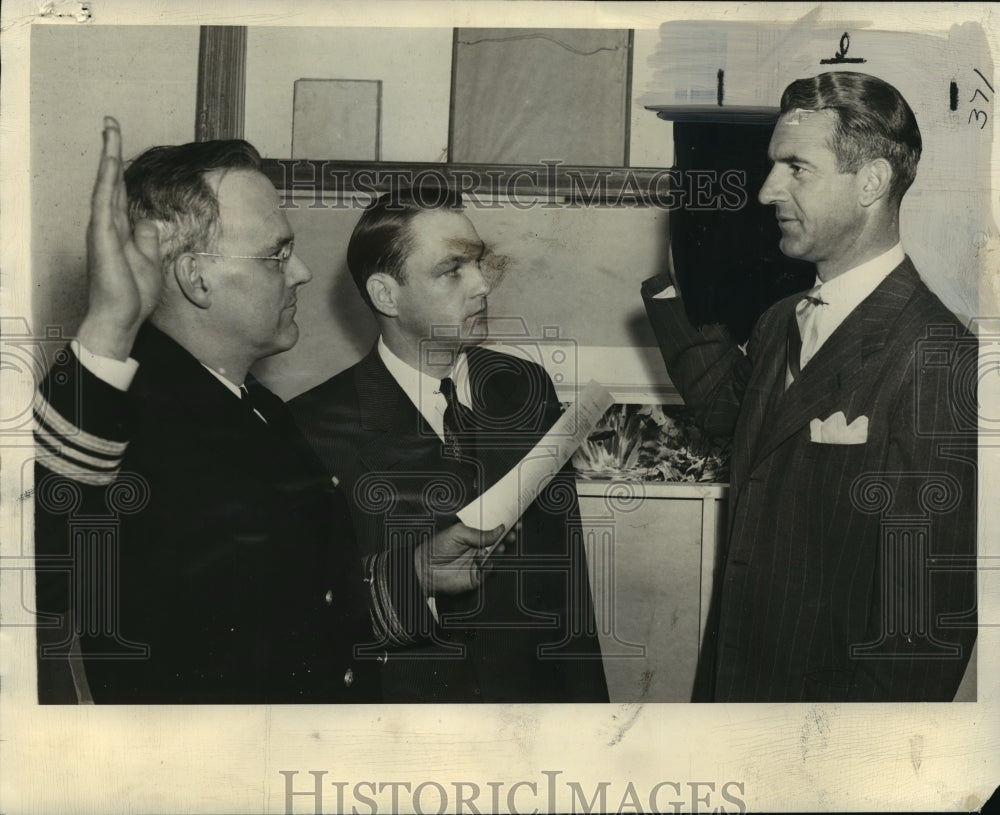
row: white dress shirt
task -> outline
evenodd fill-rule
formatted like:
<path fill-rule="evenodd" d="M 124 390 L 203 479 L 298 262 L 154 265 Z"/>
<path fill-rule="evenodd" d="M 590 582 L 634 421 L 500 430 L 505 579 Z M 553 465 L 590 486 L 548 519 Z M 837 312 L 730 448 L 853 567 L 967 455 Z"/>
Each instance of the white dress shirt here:
<path fill-rule="evenodd" d="M 796 310 L 800 314 L 804 312 L 804 318 L 799 316 L 799 325 L 802 342 L 800 357 L 800 369 L 804 368 L 823 344 L 843 322 L 905 258 L 901 243 L 897 242 L 891 249 L 875 258 L 845 272 L 825 284 L 817 277 L 814 288 L 805 293 L 823 300 L 824 304 L 810 309 Z M 671 284 L 654 296 L 654 299 L 674 299 L 677 295 L 676 288 Z M 786 387 L 792 382 L 791 370 L 786 373 Z"/>
<path fill-rule="evenodd" d="M 70 347 L 81 363 L 83 367 L 100 380 L 123 392 L 129 389 L 139 365 L 137 361 L 130 357 L 124 361 L 95 354 L 87 349 L 74 339 L 70 343 Z"/>
<path fill-rule="evenodd" d="M 241 388 L 242 386 L 237 386 L 222 374 L 206 365 L 201 363 L 204 368 L 210 373 L 232 393 L 242 401 L 244 397 Z M 267 420 L 258 409 L 254 407 L 254 414 L 267 425 Z"/>
<path fill-rule="evenodd" d="M 906 257 L 899 242 L 893 248 L 873 259 L 851 269 L 824 283 L 817 278 L 815 288 L 808 293 L 822 299 L 826 304 L 811 308 L 800 323 L 800 333 L 802 337 L 802 347 L 800 357 L 800 368 L 804 368 L 826 341 L 844 321 Z"/>
<path fill-rule="evenodd" d="M 210 373 L 232 393 L 238 398 L 242 399 L 242 393 L 239 386 L 236 385 L 229 380 L 223 375 L 217 371 L 202 363 L 200 364 Z"/>
<path fill-rule="evenodd" d="M 377 346 L 378 353 L 389 372 L 428 423 L 439 437 L 444 441 L 444 413 L 447 407 L 447 402 L 440 390 L 440 379 L 428 375 L 406 363 L 391 351 L 380 336 Z M 471 408 L 472 404 L 470 394 L 467 357 L 465 353 L 460 353 L 450 375 L 455 384 L 457 397 L 462 405 Z"/>

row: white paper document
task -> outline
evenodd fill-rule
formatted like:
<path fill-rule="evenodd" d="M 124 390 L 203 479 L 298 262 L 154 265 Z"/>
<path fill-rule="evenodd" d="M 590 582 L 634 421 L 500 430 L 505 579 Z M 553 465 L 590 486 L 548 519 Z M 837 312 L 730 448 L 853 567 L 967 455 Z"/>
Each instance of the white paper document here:
<path fill-rule="evenodd" d="M 468 526 L 482 530 L 492 529 L 501 524 L 509 531 L 528 507 L 584 441 L 614 401 L 609 392 L 596 381 L 591 380 L 579 394 L 577 399 L 530 452 L 499 481 L 458 513 L 459 520 Z"/>

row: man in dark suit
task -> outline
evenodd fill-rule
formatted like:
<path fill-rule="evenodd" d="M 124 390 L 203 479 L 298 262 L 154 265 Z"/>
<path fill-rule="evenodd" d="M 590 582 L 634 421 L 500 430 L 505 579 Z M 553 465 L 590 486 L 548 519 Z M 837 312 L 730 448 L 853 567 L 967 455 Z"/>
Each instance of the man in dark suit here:
<path fill-rule="evenodd" d="M 419 529 L 437 529 L 519 463 L 557 419 L 561 409 L 548 374 L 532 362 L 477 346 L 485 322 L 488 288 L 481 266 L 485 246 L 461 207 L 461 198 L 445 190 L 384 195 L 367 208 L 352 234 L 347 263 L 362 294 L 373 310 L 382 334 L 375 348 L 359 363 L 290 402 L 290 408 L 323 461 L 336 462 L 365 555 L 394 551 Z M 405 702 L 514 702 L 607 701 L 607 691 L 594 623 L 573 473 L 567 466 L 523 512 L 516 543 L 491 556 L 493 571 L 477 593 L 434 600 L 440 625 L 433 639 L 390 656 L 383 672 L 386 700 Z"/>
<path fill-rule="evenodd" d="M 430 630 L 423 585 L 442 592 L 467 590 L 479 581 L 480 534 L 458 526 L 431 540 L 412 540 L 409 548 L 361 561 L 343 494 L 297 430 L 285 405 L 247 373 L 257 359 L 288 349 L 296 342 L 295 301 L 310 272 L 294 253 L 293 233 L 252 146 L 242 141 L 208 142 L 148 149 L 122 174 L 120 130 L 109 118 L 88 233 L 89 305 L 75 342 L 58 356 L 37 398 L 36 547 L 38 610 L 49 616 L 38 623 L 40 700 L 72 701 L 60 692 L 58 668 L 85 665 L 85 677 L 72 673 L 76 698 L 115 703 L 288 703 L 379 701 L 379 663 L 361 658 L 355 648 L 377 636 L 404 640 Z M 451 567 L 436 575 L 440 561 Z"/>
<path fill-rule="evenodd" d="M 784 254 L 816 263 L 816 288 L 776 303 L 760 318 L 744 354 L 717 325 L 695 330 L 668 280 L 646 280 L 642 293 L 673 382 L 713 434 L 733 434 L 728 539 L 721 553 L 694 699 L 734 701 L 951 701 L 962 679 L 975 638 L 975 564 L 976 446 L 975 397 L 955 371 L 975 371 L 976 342 L 921 280 L 899 243 L 899 202 L 915 176 L 922 143 L 914 114 L 895 88 L 869 75 L 839 71 L 796 81 L 785 90 L 769 151 L 772 169 L 759 194 L 760 202 L 775 206 Z"/>

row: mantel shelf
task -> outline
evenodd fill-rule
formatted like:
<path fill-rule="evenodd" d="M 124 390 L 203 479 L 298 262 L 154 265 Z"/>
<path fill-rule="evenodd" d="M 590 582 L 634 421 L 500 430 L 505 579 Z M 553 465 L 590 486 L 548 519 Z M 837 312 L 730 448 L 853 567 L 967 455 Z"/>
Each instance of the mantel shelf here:
<path fill-rule="evenodd" d="M 683 482 L 639 481 L 610 478 L 606 479 L 576 475 L 577 494 L 581 497 L 626 497 L 630 495 L 647 499 L 719 500 L 728 498 L 729 483 L 705 482 Z"/>
<path fill-rule="evenodd" d="M 753 106 L 730 106 L 681 104 L 677 105 L 664 105 L 646 106 L 646 109 L 655 112 L 659 118 L 673 122 L 747 124 L 775 124 L 779 115 L 779 109 L 775 107 Z"/>

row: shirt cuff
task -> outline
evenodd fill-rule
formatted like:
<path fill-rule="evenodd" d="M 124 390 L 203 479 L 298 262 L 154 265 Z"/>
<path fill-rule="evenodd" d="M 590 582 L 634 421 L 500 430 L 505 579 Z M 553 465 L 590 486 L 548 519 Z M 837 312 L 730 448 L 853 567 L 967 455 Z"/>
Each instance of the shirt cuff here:
<path fill-rule="evenodd" d="M 654 295 L 653 294 L 653 299 L 675 299 L 677 296 L 676 286 L 669 285 L 660 292 Z"/>
<path fill-rule="evenodd" d="M 140 363 L 131 357 L 124 361 L 99 355 L 88 350 L 76 340 L 71 340 L 70 346 L 84 368 L 99 379 L 120 391 L 128 391 Z"/>

